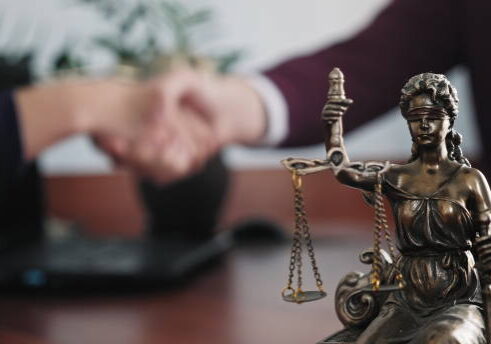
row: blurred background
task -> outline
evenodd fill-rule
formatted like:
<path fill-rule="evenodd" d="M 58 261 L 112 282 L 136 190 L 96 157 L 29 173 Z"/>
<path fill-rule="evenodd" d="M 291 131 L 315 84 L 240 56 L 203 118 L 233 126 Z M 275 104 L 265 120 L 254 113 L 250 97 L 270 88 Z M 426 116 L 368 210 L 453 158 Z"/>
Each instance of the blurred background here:
<path fill-rule="evenodd" d="M 340 328 L 332 306 L 335 284 L 347 272 L 359 268 L 355 258 L 361 249 L 370 246 L 373 211 L 363 203 L 360 193 L 339 185 L 329 173 L 305 177 L 305 200 L 315 239 L 320 269 L 327 281 L 328 301 L 300 308 L 282 303 L 278 293 L 287 277 L 288 247 L 258 248 L 253 251 L 235 251 L 217 271 L 212 272 L 192 286 L 170 294 L 149 294 L 71 299 L 12 299 L 7 295 L 0 300 L 1 343 L 136 343 L 286 343 L 313 342 Z M 155 0 L 0 0 L 0 52 L 5 61 L 19 65 L 19 69 L 4 69 L 5 73 L 28 73 L 33 81 L 40 82 L 63 76 L 66 71 L 89 75 L 106 75 L 118 71 L 122 64 L 143 63 L 156 51 L 165 54 L 181 53 L 214 58 L 220 68 L 239 73 L 256 73 L 287 58 L 308 52 L 350 36 L 368 24 L 388 0 L 361 1 L 357 0 L 332 1 L 320 0 L 287 1 L 283 0 L 180 0 L 144 13 L 138 10 L 140 3 L 148 6 L 164 2 Z M 48 213 L 52 217 L 75 223 L 90 235 L 141 237 L 145 226 L 145 215 L 133 177 L 112 167 L 110 161 L 93 147 L 90 138 L 77 135 L 47 150 L 40 159 L 46 192 Z M 231 169 L 231 182 L 219 228 L 229 228 L 245 219 L 266 218 L 289 230 L 293 223 L 291 178 L 278 161 L 287 157 L 323 158 L 325 153 L 322 145 L 295 149 L 254 148 L 232 147 L 225 151 L 225 162 Z M 347 136 L 346 145 L 352 160 L 386 159 L 396 161 L 405 161 L 410 155 L 410 136 L 397 108 Z M 472 159 L 480 154 L 478 134 L 476 130 L 466 69 L 460 68 L 451 71 L 449 77 L 459 91 L 461 115 L 456 126 L 464 137 L 463 152 Z M 344 121 L 351 120 L 349 110 Z"/>
<path fill-rule="evenodd" d="M 218 56 L 238 52 L 238 60 L 232 64 L 231 70 L 246 73 L 253 73 L 297 54 L 301 54 L 343 39 L 363 28 L 381 8 L 387 4 L 388 0 L 374 0 L 367 2 L 352 0 L 337 2 L 318 0 L 293 1 L 286 3 L 280 0 L 223 1 L 215 0 L 184 0 L 177 1 L 191 11 L 207 10 L 209 15 L 199 26 L 186 32 L 193 52 L 209 56 Z M 26 0 L 1 0 L 8 16 L 1 23 L 4 40 L 0 40 L 0 47 L 3 51 L 24 49 L 22 45 L 33 44 L 37 56 L 32 64 L 33 74 L 42 79 L 50 75 L 53 64 L 61 51 L 67 49 L 82 60 L 85 66 L 93 73 L 104 71 L 115 63 L 115 58 L 102 49 L 91 46 L 90 41 L 99 35 L 115 30 L 117 20 L 109 21 L 105 20 L 101 9 L 87 1 L 63 1 L 49 0 L 38 3 Z M 378 120 L 348 136 L 347 147 L 353 159 L 395 159 L 404 160 L 409 154 L 409 136 L 404 123 L 395 109 Z M 74 137 L 50 149 L 41 158 L 42 170 L 48 175 L 71 174 L 93 174 L 108 173 L 112 170 L 109 161 L 94 149 L 87 137 Z M 234 169 L 280 168 L 278 161 L 287 156 L 323 157 L 323 147 L 315 147 L 291 151 L 264 149 L 229 148 L 226 152 L 226 162 Z M 479 154 L 479 147 L 472 106 L 469 97 L 466 70 L 458 69 L 450 73 L 451 80 L 458 89 L 461 101 L 461 115 L 457 125 L 464 137 L 464 152 L 471 157 Z M 171 50 L 176 31 L 169 18 L 162 15 L 160 24 L 151 28 L 165 49 Z M 141 48 L 145 32 L 138 24 L 131 28 L 126 44 L 130 49 L 137 50 Z M 135 0 L 105 1 L 106 4 L 117 4 L 120 13 L 116 16 L 121 18 L 139 3 Z M 5 41 L 5 36 L 12 33 L 12 28 L 20 33 L 10 36 L 21 38 L 15 43 Z M 15 13 L 24 13 L 24 17 L 13 18 Z M 142 17 L 135 20 L 141 24 L 146 20 Z"/>
<path fill-rule="evenodd" d="M 141 64 L 156 51 L 165 54 L 182 53 L 215 58 L 220 68 L 239 73 L 256 73 L 289 57 L 308 52 L 350 36 L 366 26 L 382 7 L 387 4 L 388 0 L 374 0 L 367 2 L 348 0 L 340 2 L 310 0 L 285 2 L 280 0 L 252 0 L 248 1 L 192 0 L 170 2 L 154 11 L 138 12 L 138 5 L 154 6 L 162 1 L 113 0 L 46 0 L 41 3 L 27 0 L 1 0 L 0 51 L 11 60 L 24 63 L 34 81 L 45 81 L 61 75 L 66 70 L 81 70 L 81 74 L 104 75 L 112 72 L 122 63 L 136 61 Z M 75 136 L 47 150 L 40 159 L 41 170 L 47 178 L 48 208 L 52 215 L 74 221 L 99 233 L 111 233 L 116 229 L 130 235 L 138 235 L 144 221 L 139 202 L 129 177 L 113 169 L 109 160 L 93 146 L 88 136 Z M 225 226 L 248 216 L 265 216 L 289 225 L 291 217 L 288 174 L 282 170 L 279 161 L 286 157 L 322 158 L 325 154 L 322 145 L 295 149 L 252 148 L 232 147 L 225 151 L 225 162 L 232 170 L 232 186 L 222 221 Z M 352 160 L 385 159 L 404 161 L 409 156 L 410 136 L 397 108 L 376 120 L 348 135 L 346 145 Z M 342 190 L 330 179 L 313 175 L 310 189 L 313 206 L 312 216 L 323 221 L 357 221 L 345 207 L 350 205 L 349 193 L 341 191 L 346 203 L 329 205 L 330 194 Z M 465 69 L 457 68 L 448 75 L 459 91 L 461 115 L 456 125 L 464 137 L 464 153 L 471 158 L 479 154 L 479 140 L 469 94 L 468 75 Z M 267 185 L 278 192 L 261 192 L 259 185 Z M 349 111 L 344 121 L 349 121 Z M 360 55 L 360 64 L 365 63 Z"/>

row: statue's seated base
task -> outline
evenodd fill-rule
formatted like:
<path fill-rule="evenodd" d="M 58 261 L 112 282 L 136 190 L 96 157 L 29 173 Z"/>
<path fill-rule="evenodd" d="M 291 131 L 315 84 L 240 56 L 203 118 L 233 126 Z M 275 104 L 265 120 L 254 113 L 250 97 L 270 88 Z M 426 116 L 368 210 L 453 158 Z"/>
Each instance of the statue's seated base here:
<path fill-rule="evenodd" d="M 371 287 L 370 273 L 352 272 L 346 275 L 339 283 L 336 291 L 335 300 L 336 312 L 341 322 L 346 328 L 320 341 L 316 344 L 355 344 L 358 338 L 363 331 L 377 315 L 381 306 L 385 301 L 389 293 L 385 292 L 375 292 Z M 380 277 L 383 284 L 387 282 L 387 278 L 390 273 L 392 261 L 390 257 L 384 250 L 380 250 L 382 266 L 382 271 L 387 272 Z M 360 261 L 365 264 L 372 265 L 374 258 L 374 253 L 373 249 L 364 250 L 360 255 Z"/>
<path fill-rule="evenodd" d="M 356 341 L 358 337 L 361 333 L 363 329 L 353 328 L 346 328 L 328 337 L 317 343 L 318 344 L 355 344 Z"/>

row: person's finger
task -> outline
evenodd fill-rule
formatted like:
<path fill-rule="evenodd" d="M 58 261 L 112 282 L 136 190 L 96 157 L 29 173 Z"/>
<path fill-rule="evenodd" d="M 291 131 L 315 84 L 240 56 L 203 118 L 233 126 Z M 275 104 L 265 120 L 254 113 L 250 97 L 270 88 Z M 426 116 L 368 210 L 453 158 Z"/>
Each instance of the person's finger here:
<path fill-rule="evenodd" d="M 109 135 L 101 135 L 95 136 L 95 134 L 92 138 L 93 143 L 100 149 L 110 157 L 115 165 L 121 165 L 123 158 L 127 155 L 129 144 L 128 140 L 121 137 Z"/>
<path fill-rule="evenodd" d="M 184 177 L 189 174 L 190 168 L 190 157 L 192 154 L 186 142 L 181 139 L 175 139 L 165 150 L 159 150 L 153 165 L 147 167 L 147 173 L 156 183 L 163 184 L 173 182 Z"/>
<path fill-rule="evenodd" d="M 156 93 L 158 101 L 155 102 L 154 115 L 157 118 L 162 118 L 178 116 L 183 99 L 187 97 L 189 94 L 198 89 L 199 75 L 191 70 L 182 68 L 171 72 L 170 72 L 163 76 L 154 79 L 149 82 L 150 87 L 152 87 Z"/>
<path fill-rule="evenodd" d="M 207 139 L 197 121 L 194 121 L 192 117 L 187 116 L 184 112 L 181 112 L 178 131 L 177 142 L 180 143 L 176 146 L 179 152 L 176 159 L 175 164 L 176 177 L 180 178 L 189 175 L 198 164 L 199 160 L 205 159 L 203 149 L 207 145 L 206 141 Z"/>
<path fill-rule="evenodd" d="M 165 182 L 180 179 L 199 172 L 215 151 L 217 146 L 213 131 L 210 125 L 201 117 L 188 109 L 183 109 L 179 114 L 179 120 L 176 124 L 175 140 L 173 145 L 160 150 L 160 156 L 158 164 L 154 165 L 153 174 L 159 180 Z"/>
<path fill-rule="evenodd" d="M 219 145 L 215 128 L 200 115 L 189 109 L 184 109 L 183 114 L 182 112 L 183 121 L 186 125 L 189 131 L 191 143 L 196 147 L 193 166 L 196 168 L 200 168 L 211 156 L 215 154 L 218 149 Z"/>

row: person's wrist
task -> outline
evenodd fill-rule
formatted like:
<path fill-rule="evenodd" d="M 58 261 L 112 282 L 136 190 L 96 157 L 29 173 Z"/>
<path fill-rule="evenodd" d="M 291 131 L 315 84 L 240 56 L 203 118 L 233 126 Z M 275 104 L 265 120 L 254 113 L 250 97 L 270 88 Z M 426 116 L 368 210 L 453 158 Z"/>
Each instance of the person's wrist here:
<path fill-rule="evenodd" d="M 95 80 L 80 84 L 78 89 L 71 102 L 74 106 L 71 112 L 72 121 L 77 131 L 93 135 L 117 134 L 127 136 L 136 124 L 138 118 L 136 112 L 140 111 L 146 99 L 144 89 L 132 82 L 113 79 Z"/>
<path fill-rule="evenodd" d="M 86 102 L 91 101 L 95 101 L 95 99 L 91 99 L 86 95 L 87 90 L 90 86 L 84 83 L 76 84 L 72 85 L 67 85 L 66 96 L 62 107 L 64 116 L 68 122 L 71 129 L 72 133 L 77 134 L 81 133 L 86 134 L 91 134 L 95 132 L 97 118 L 97 114 L 86 110 Z"/>
<path fill-rule="evenodd" d="M 14 95 L 17 106 L 20 130 L 26 158 L 29 159 L 33 158 L 46 147 L 60 139 L 85 130 L 87 125 L 86 121 L 79 117 L 74 109 L 74 103 L 69 84 L 59 83 L 28 87 L 17 90 Z"/>
<path fill-rule="evenodd" d="M 266 133 L 267 121 L 265 110 L 262 100 L 259 94 L 240 77 L 227 77 L 223 85 L 224 89 L 224 96 L 228 95 L 230 102 L 227 110 L 228 112 L 226 116 L 228 120 L 230 132 L 229 143 L 247 145 L 257 145 L 262 139 Z"/>
<path fill-rule="evenodd" d="M 81 82 L 75 85 L 68 95 L 67 111 L 72 121 L 74 129 L 78 132 L 94 135 L 106 133 L 108 125 L 108 116 L 111 113 L 104 113 L 102 105 L 98 105 L 102 99 L 106 100 L 114 97 L 114 91 L 107 85 L 109 81 L 101 80 L 90 80 L 92 81 Z"/>

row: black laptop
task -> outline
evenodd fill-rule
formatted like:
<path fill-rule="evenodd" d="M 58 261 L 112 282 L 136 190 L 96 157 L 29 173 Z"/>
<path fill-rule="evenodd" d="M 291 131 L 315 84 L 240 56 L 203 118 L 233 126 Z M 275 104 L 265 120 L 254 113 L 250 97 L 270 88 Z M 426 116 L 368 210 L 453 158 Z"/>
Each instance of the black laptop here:
<path fill-rule="evenodd" d="M 0 289 L 22 290 L 27 289 L 59 290 L 106 289 L 110 291 L 143 287 L 165 287 L 189 280 L 203 268 L 209 266 L 232 247 L 233 242 L 230 230 L 216 234 L 217 218 L 224 200 L 228 174 L 220 158 L 216 157 L 209 162 L 207 167 L 200 173 L 177 183 L 161 187 L 144 180 L 139 183 L 141 199 L 147 210 L 147 232 L 139 239 L 109 238 L 90 238 L 83 235 L 84 230 L 75 226 L 58 233 L 41 224 L 43 215 L 42 210 L 43 204 L 40 181 L 34 167 L 27 169 L 23 179 L 9 192 L 4 191 L 0 209 Z"/>
<path fill-rule="evenodd" d="M 231 234 L 225 232 L 203 241 L 184 240 L 175 238 L 166 240 L 113 238 L 109 239 L 95 239 L 78 236 L 67 238 L 49 238 L 4 249 L 0 253 L 0 289 L 15 291 L 39 289 L 50 290 L 120 290 L 157 287 L 171 287 L 190 280 L 203 269 L 211 266 L 232 247 L 233 242 Z"/>

